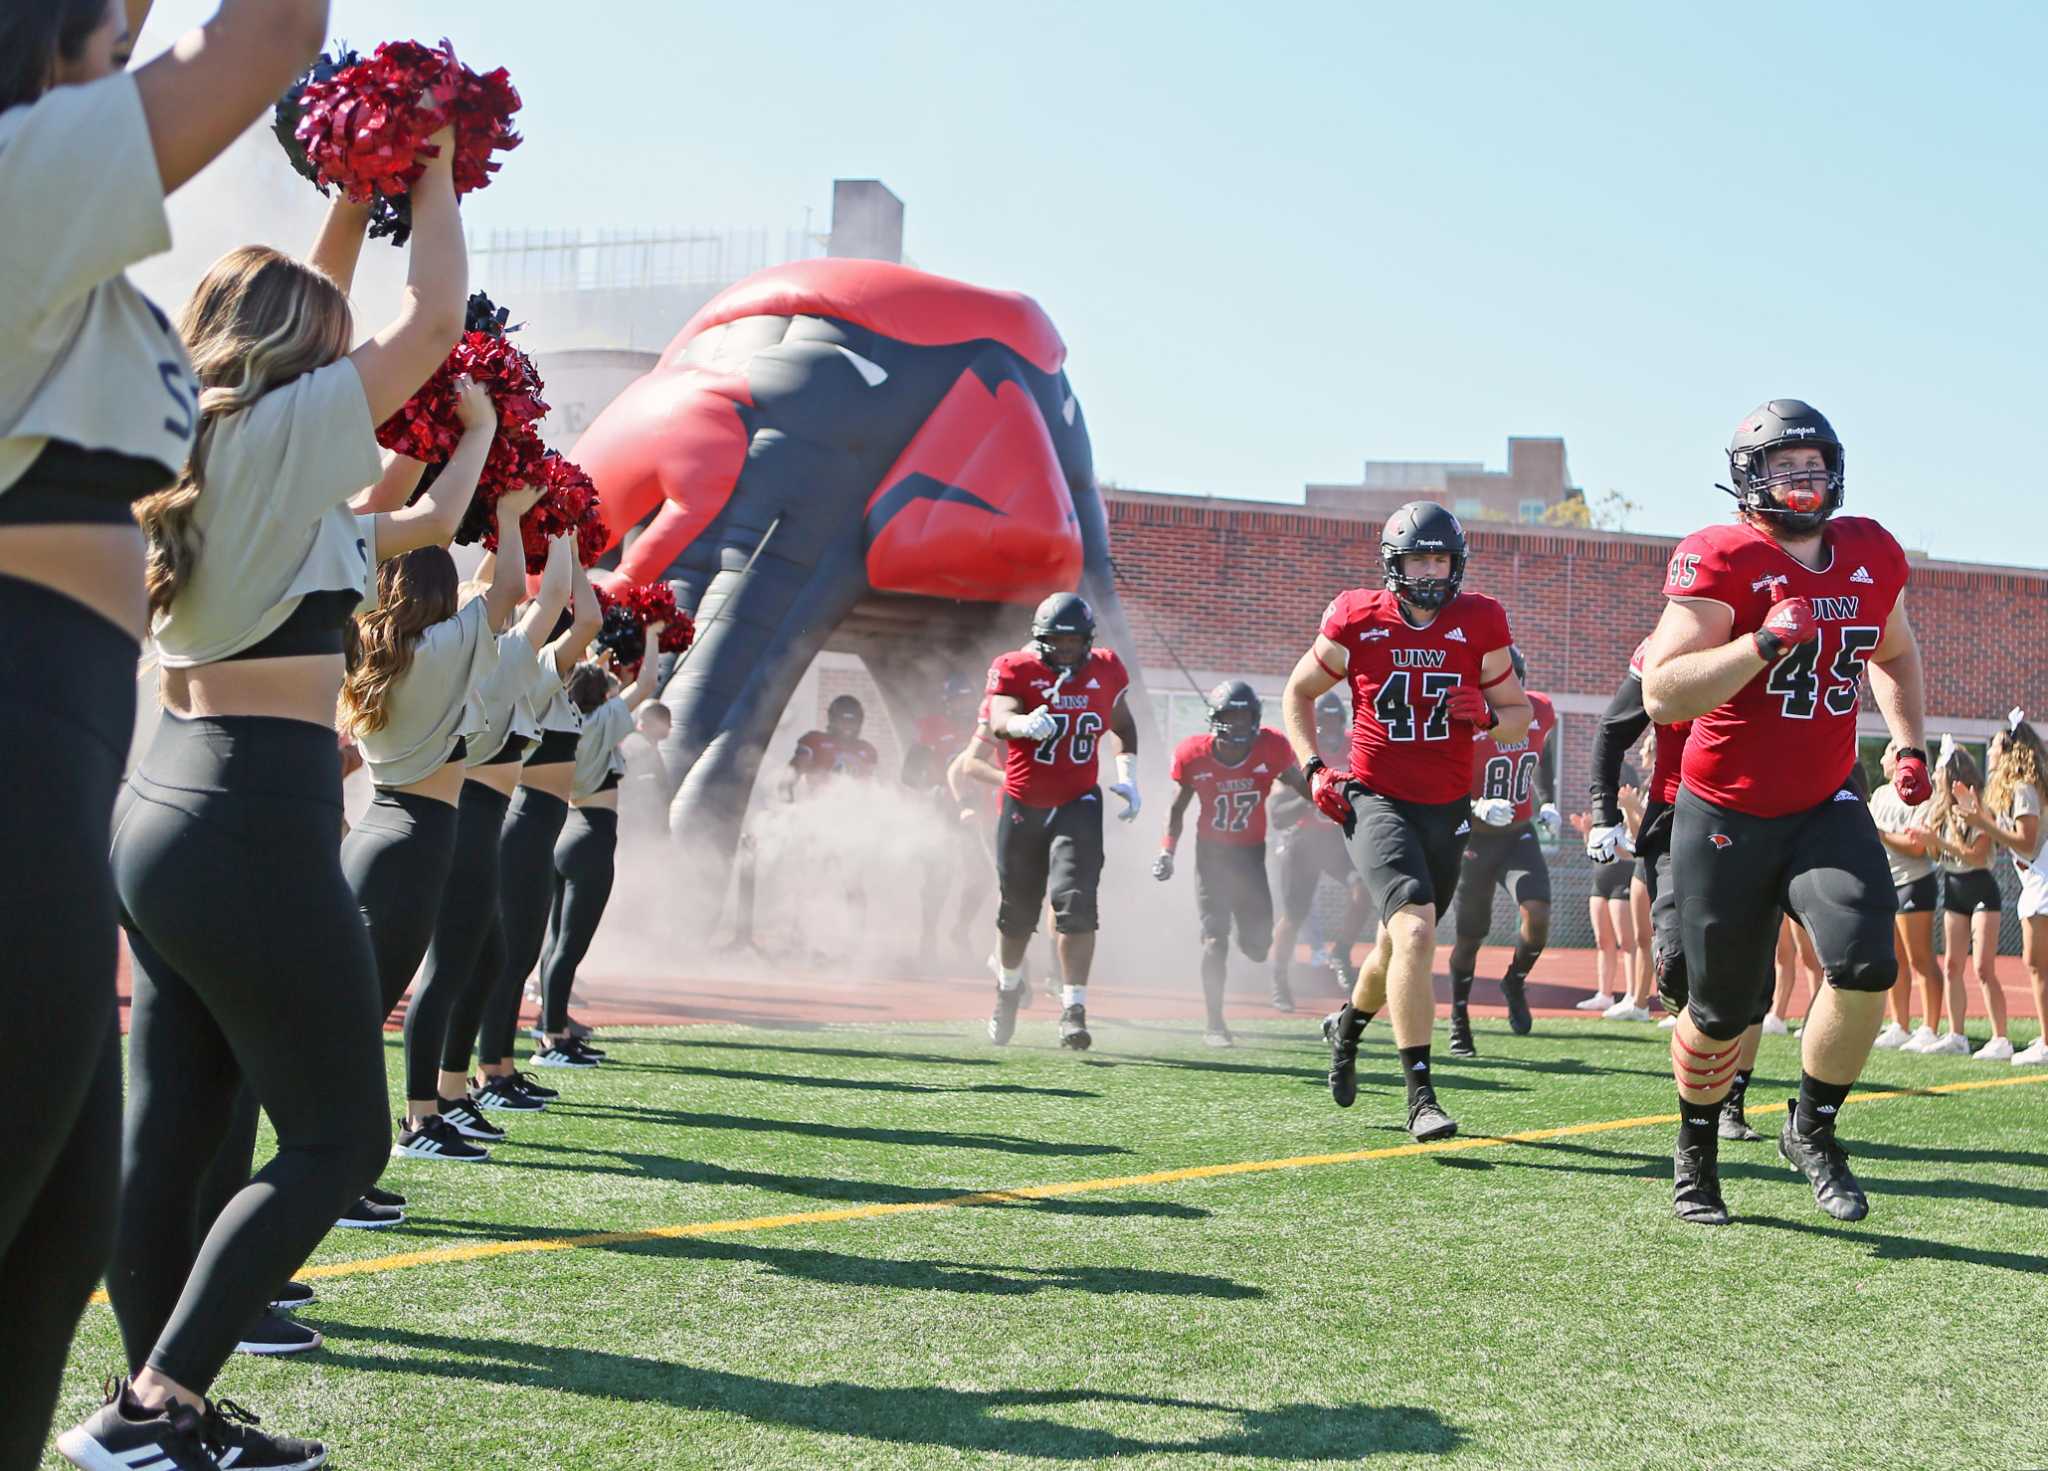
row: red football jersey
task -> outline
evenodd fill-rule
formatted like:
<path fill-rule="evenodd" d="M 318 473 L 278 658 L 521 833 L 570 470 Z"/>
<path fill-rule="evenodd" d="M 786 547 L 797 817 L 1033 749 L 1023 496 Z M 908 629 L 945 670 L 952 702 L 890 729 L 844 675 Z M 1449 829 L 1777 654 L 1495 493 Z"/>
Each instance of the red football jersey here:
<path fill-rule="evenodd" d="M 1476 727 L 1451 718 L 1446 702 L 1450 691 L 1462 683 L 1480 686 L 1482 659 L 1512 642 L 1506 612 L 1495 599 L 1474 593 L 1460 593 L 1422 629 L 1409 624 L 1392 591 L 1359 589 L 1340 594 L 1324 612 L 1320 633 L 1346 649 L 1353 711 L 1351 773 L 1375 793 L 1410 801 L 1444 804 L 1468 796 L 1472 780 L 1470 744 Z"/>
<path fill-rule="evenodd" d="M 1100 738 L 1109 728 L 1112 710 L 1129 685 L 1129 676 L 1117 654 L 1098 647 L 1065 680 L 1056 696 L 1051 693 L 1058 673 L 1035 653 L 1024 649 L 999 656 L 988 673 L 987 693 L 1011 696 L 1025 714 L 1047 705 L 1060 725 L 1052 739 L 1039 743 L 1006 739 L 1005 792 L 1026 806 L 1042 808 L 1060 806 L 1097 786 Z"/>
<path fill-rule="evenodd" d="M 838 774 L 847 774 L 864 779 L 874 775 L 879 758 L 876 748 L 863 739 L 841 742 L 825 731 L 812 731 L 800 737 L 793 763 L 808 782 L 821 783 Z"/>
<path fill-rule="evenodd" d="M 1207 731 L 1186 738 L 1175 749 L 1170 774 L 1174 782 L 1194 789 L 1198 811 L 1197 840 L 1233 846 L 1250 846 L 1263 843 L 1267 835 L 1266 798 L 1278 776 L 1296 764 L 1289 741 L 1278 730 L 1260 728 L 1246 756 L 1234 765 L 1225 765 L 1215 754 L 1215 735 Z"/>
<path fill-rule="evenodd" d="M 1527 733 L 1521 741 L 1509 744 L 1498 743 L 1490 733 L 1474 732 L 1471 796 L 1475 799 L 1502 798 L 1515 802 L 1512 823 L 1528 822 L 1533 818 L 1535 779 L 1546 741 L 1557 725 L 1556 709 L 1547 696 L 1528 692 L 1535 713 Z"/>
<path fill-rule="evenodd" d="M 1693 721 L 1683 721 L 1665 725 L 1654 725 L 1654 767 L 1649 777 L 1648 800 L 1668 805 L 1674 802 L 1680 785 L 1682 758 Z M 1644 655 L 1648 640 L 1639 643 L 1630 660 L 1629 676 L 1641 681 Z"/>
<path fill-rule="evenodd" d="M 1720 602 L 1733 612 L 1734 637 L 1759 629 L 1775 601 L 1805 596 L 1812 604 L 1820 635 L 1765 669 L 1728 702 L 1694 720 L 1682 761 L 1682 783 L 1710 802 L 1764 818 L 1804 811 L 1831 799 L 1843 786 L 1856 759 L 1856 722 L 1865 667 L 1909 578 L 1905 555 L 1890 533 L 1868 518 L 1838 517 L 1824 529 L 1825 566 L 1816 572 L 1793 558 L 1766 533 L 1746 523 L 1711 527 L 1682 541 L 1667 567 L 1666 597 Z"/>
<path fill-rule="evenodd" d="M 940 757 L 942 762 L 948 762 L 965 748 L 973 732 L 974 721 L 958 721 L 942 713 L 931 713 L 919 717 L 916 726 L 917 743 L 930 749 Z"/>

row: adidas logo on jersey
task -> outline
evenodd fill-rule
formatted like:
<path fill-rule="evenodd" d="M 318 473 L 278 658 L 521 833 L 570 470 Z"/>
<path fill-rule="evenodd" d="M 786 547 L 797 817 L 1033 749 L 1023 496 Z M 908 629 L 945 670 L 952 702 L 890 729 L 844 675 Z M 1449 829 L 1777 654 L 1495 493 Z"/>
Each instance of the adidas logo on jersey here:
<path fill-rule="evenodd" d="M 1869 585 L 1874 584 L 1874 579 L 1864 566 L 1860 566 L 1851 574 L 1849 581 Z"/>
<path fill-rule="evenodd" d="M 1265 763 L 1259 763 L 1254 768 L 1255 774 L 1266 774 L 1269 768 Z"/>
<path fill-rule="evenodd" d="M 1448 641 L 1467 642 L 1466 637 L 1461 628 L 1452 628 L 1445 636 Z"/>
<path fill-rule="evenodd" d="M 1091 690 L 1099 690 L 1100 686 L 1098 680 L 1091 678 L 1084 687 Z"/>

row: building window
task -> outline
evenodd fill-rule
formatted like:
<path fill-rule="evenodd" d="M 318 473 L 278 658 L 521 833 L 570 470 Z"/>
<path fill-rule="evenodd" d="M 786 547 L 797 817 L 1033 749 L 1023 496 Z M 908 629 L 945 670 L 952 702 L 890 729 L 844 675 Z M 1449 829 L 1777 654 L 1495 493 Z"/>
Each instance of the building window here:
<path fill-rule="evenodd" d="M 1519 504 L 1519 518 L 1521 522 L 1529 524 L 1540 523 L 1547 508 L 1547 502 L 1541 499 L 1522 499 Z"/>
<path fill-rule="evenodd" d="M 1456 500 L 1453 506 L 1453 512 L 1460 520 L 1480 518 L 1484 509 L 1483 502 L 1478 498 L 1461 497 Z"/>

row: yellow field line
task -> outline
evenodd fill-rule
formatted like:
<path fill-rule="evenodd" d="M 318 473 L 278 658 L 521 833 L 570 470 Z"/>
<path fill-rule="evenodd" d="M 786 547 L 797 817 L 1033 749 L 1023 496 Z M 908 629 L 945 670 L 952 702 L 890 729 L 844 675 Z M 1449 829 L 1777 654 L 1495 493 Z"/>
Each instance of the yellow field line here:
<path fill-rule="evenodd" d="M 535 1238 L 432 1249 L 302 1268 L 294 1275 L 301 1279 L 340 1278 L 503 1257 L 644 1242 L 759 1232 L 786 1228 L 1080 1195 L 1198 1180 L 1494 1148 L 1677 1123 L 1677 1114 L 1658 1114 L 1541 1129 L 1500 1136 L 1472 1136 L 1364 1150 L 1176 1168 L 1134 1175 L 1105 1177 L 968 1193 L 926 1201 L 872 1204 L 551 1238 Z M 1861 1103 L 2048 1082 L 2048 1071 L 1914 1089 L 1855 1093 L 1847 1101 Z M 1754 1116 L 1784 1111 L 1785 1104 L 1767 1104 L 1747 1110 Z M 106 1303 L 103 1291 L 92 1301 Z"/>

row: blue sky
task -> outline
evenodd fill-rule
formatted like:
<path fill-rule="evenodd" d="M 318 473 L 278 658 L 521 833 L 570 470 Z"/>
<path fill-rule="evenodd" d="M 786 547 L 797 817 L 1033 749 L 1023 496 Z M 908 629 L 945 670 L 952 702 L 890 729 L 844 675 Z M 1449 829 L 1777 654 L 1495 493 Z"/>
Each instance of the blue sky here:
<path fill-rule="evenodd" d="M 1905 4 L 1162 4 L 701 4 L 616 0 L 561 7 L 531 0 L 334 0 L 334 30 L 361 47 L 398 35 L 450 36 L 468 61 L 509 66 L 524 95 L 526 144 L 466 210 L 474 226 L 800 226 L 807 206 L 824 228 L 833 176 L 880 177 L 907 201 L 906 250 L 926 269 L 1034 294 L 1063 331 L 1104 476 L 1144 488 L 1298 501 L 1304 481 L 1354 479 L 1365 458 L 1502 460 L 1508 434 L 1563 434 L 1579 484 L 1640 501 L 1633 528 L 1680 533 L 1724 516 L 1721 449 L 1740 414 L 1764 397 L 1805 396 L 1827 412 L 1849 445 L 1849 505 L 1937 556 L 2048 565 L 2040 502 L 2048 483 L 2048 285 L 2045 281 L 2048 5 L 1982 3 L 1940 12 Z M 205 0 L 161 0 L 144 51 L 211 11 Z"/>

